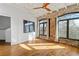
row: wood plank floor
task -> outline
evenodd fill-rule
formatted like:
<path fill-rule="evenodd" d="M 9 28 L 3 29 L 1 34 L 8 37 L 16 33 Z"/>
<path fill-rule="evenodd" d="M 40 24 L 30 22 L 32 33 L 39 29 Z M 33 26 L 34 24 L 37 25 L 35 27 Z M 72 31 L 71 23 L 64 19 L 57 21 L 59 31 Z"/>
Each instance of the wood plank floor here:
<path fill-rule="evenodd" d="M 35 40 L 23 43 L 16 45 L 11 46 L 9 45 L 3 44 L 5 45 L 0 44 L 0 56 L 79 56 L 79 48 L 74 47 L 62 44 L 52 42 L 43 40 L 44 39 L 39 40 L 41 39 L 37 39 Z"/>

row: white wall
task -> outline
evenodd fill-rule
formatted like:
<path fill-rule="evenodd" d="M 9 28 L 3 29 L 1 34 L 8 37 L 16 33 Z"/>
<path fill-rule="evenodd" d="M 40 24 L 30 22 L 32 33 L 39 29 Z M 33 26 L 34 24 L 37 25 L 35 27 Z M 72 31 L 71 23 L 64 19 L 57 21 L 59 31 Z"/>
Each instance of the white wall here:
<path fill-rule="evenodd" d="M 5 30 L 5 38 L 6 42 L 11 42 L 11 29 L 9 28 Z"/>
<path fill-rule="evenodd" d="M 28 38 L 28 34 L 27 33 L 23 33 L 23 19 L 28 20 L 33 20 L 29 15 L 29 14 L 26 9 L 26 13 L 22 11 L 19 10 L 21 9 L 17 9 L 11 6 L 4 4 L 0 4 L 0 15 L 8 16 L 11 17 L 11 43 L 12 45 L 15 44 L 23 42 L 29 40 Z"/>
<path fill-rule="evenodd" d="M 0 40 L 5 40 L 5 30 L 0 30 Z"/>
<path fill-rule="evenodd" d="M 35 37 L 39 37 L 39 29 L 38 24 L 38 20 L 36 20 L 35 23 Z"/>

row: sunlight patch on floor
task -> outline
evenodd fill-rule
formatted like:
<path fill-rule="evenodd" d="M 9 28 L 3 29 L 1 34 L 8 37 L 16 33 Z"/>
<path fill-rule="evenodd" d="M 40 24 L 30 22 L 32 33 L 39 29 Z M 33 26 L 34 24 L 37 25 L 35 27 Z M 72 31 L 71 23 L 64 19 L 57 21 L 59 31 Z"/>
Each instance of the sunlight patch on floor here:
<path fill-rule="evenodd" d="M 45 45 L 47 46 L 32 46 L 33 48 L 38 49 L 62 49 L 66 47 L 64 47 L 59 45 L 49 46 Z"/>
<path fill-rule="evenodd" d="M 27 50 L 31 50 L 35 49 L 35 50 L 46 49 L 62 49 L 66 47 L 59 45 L 58 45 L 51 43 L 37 43 L 35 44 L 25 44 L 27 45 L 23 44 L 20 44 L 20 48 L 21 47 Z M 33 48 L 34 49 L 32 49 L 32 48 Z"/>
<path fill-rule="evenodd" d="M 19 44 L 19 46 L 27 50 L 33 50 L 31 48 L 24 44 Z"/>
<path fill-rule="evenodd" d="M 50 46 L 52 45 L 52 46 L 57 44 L 51 43 L 36 43 L 30 44 L 30 43 L 27 45 L 36 46 L 44 46 L 42 45 L 47 46 L 45 45 Z"/>

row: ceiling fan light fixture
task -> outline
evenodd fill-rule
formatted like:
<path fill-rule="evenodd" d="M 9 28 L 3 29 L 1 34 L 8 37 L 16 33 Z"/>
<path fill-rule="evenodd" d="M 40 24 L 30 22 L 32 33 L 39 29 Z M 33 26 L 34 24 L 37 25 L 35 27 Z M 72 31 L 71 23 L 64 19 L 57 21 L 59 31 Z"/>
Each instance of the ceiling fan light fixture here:
<path fill-rule="evenodd" d="M 32 8 L 35 9 L 41 9 L 39 8 L 46 9 L 47 11 L 51 11 L 48 7 L 49 3 L 43 3 L 43 6 L 42 7 Z"/>

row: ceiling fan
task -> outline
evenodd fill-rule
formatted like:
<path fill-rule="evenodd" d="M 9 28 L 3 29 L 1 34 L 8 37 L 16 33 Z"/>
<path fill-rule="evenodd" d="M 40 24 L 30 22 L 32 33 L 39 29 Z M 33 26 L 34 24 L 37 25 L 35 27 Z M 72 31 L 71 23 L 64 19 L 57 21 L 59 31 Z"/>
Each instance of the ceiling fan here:
<path fill-rule="evenodd" d="M 47 11 L 51 11 L 48 7 L 49 3 L 43 3 L 42 7 L 37 7 L 32 9 L 41 9 L 39 8 L 46 9 Z"/>

